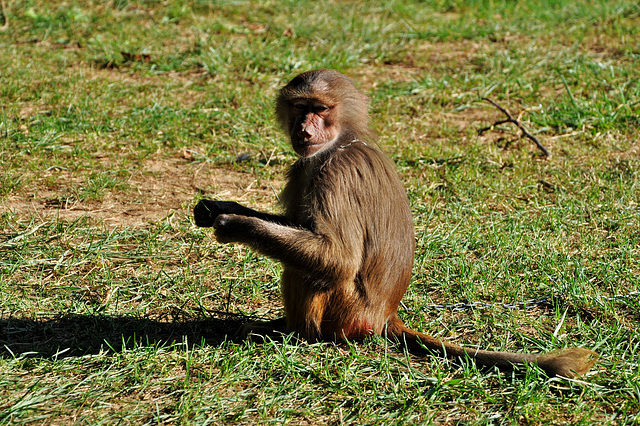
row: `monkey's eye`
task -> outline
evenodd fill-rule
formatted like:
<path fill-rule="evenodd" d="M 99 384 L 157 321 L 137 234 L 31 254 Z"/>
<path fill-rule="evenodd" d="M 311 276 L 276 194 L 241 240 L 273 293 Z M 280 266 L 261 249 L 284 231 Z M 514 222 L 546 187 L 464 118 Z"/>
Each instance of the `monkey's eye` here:
<path fill-rule="evenodd" d="M 313 107 L 314 114 L 315 113 L 321 113 L 326 111 L 330 108 L 326 105 L 322 104 L 315 104 Z"/>
<path fill-rule="evenodd" d="M 304 102 L 297 102 L 293 104 L 293 109 L 297 112 L 302 112 L 306 110 L 307 108 L 307 104 Z"/>

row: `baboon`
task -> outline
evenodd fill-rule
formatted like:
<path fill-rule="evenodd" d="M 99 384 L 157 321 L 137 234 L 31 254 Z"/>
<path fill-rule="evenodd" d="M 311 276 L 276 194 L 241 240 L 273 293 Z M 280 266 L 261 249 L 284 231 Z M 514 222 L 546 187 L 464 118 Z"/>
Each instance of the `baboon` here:
<path fill-rule="evenodd" d="M 234 202 L 201 200 L 193 210 L 197 226 L 215 227 L 215 236 L 220 243 L 241 243 L 283 263 L 281 287 L 286 318 L 266 322 L 245 324 L 239 333 L 269 333 L 275 330 L 294 332 L 307 340 L 360 338 L 372 334 L 384 335 L 396 339 L 412 352 L 441 354 L 450 357 L 468 357 L 480 364 L 508 368 L 514 364 L 535 363 L 548 374 L 572 377 L 586 373 L 597 359 L 596 352 L 582 348 L 567 348 L 540 355 L 467 349 L 407 328 L 398 317 L 397 309 L 410 281 L 414 256 L 414 230 L 408 199 L 392 162 L 377 146 L 375 134 L 369 127 L 366 98 L 345 75 L 333 70 L 321 69 L 301 73 L 279 91 L 276 102 L 277 119 L 300 158 L 290 168 L 280 201 L 284 209 L 284 215 L 261 213 Z"/>

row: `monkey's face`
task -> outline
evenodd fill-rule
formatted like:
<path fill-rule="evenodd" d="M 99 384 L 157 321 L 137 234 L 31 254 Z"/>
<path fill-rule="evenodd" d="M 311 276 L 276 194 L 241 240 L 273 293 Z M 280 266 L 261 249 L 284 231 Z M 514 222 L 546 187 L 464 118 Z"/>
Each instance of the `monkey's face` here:
<path fill-rule="evenodd" d="M 329 147 L 337 138 L 339 134 L 339 129 L 335 117 L 336 113 L 335 106 L 329 105 L 314 99 L 298 99 L 291 102 L 291 108 L 289 124 L 290 139 L 293 147 L 297 154 L 303 157 L 309 157 Z"/>

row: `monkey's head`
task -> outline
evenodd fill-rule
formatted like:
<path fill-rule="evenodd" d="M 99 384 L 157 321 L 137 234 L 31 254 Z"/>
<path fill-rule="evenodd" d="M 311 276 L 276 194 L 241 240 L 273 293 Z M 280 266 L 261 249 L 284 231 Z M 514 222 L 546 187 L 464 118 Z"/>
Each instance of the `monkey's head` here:
<path fill-rule="evenodd" d="M 346 138 L 368 140 L 372 140 L 372 132 L 368 126 L 367 102 L 365 96 L 358 90 L 350 79 L 337 71 L 326 69 L 307 71 L 299 75 L 281 89 L 276 101 L 276 112 L 279 123 L 290 138 L 293 149 L 302 157 L 309 157 L 330 147 L 338 141 Z"/>

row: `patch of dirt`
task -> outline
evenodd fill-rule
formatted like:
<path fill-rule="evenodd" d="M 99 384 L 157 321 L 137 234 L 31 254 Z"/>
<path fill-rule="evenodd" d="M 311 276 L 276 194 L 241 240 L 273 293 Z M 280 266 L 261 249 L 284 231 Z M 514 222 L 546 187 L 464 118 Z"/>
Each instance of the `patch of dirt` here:
<path fill-rule="evenodd" d="M 74 220 L 84 216 L 89 217 L 110 227 L 147 227 L 175 213 L 189 216 L 199 194 L 207 198 L 238 201 L 254 208 L 273 212 L 276 202 L 276 195 L 282 186 L 282 181 L 272 181 L 258 178 L 256 174 L 250 172 L 235 170 L 207 163 L 193 163 L 177 159 L 148 159 L 130 176 L 127 190 L 115 190 L 106 194 L 101 201 L 81 201 L 65 195 L 66 189 L 52 189 L 45 186 L 31 189 L 31 194 L 11 195 L 0 202 L 0 210 L 10 212 L 16 215 L 18 220 L 35 220 L 39 222 L 56 219 L 65 220 Z M 61 179 L 71 184 L 77 177 L 69 176 Z"/>
<path fill-rule="evenodd" d="M 431 42 L 427 40 L 415 43 L 415 48 L 405 55 L 388 61 L 383 64 L 373 63 L 347 74 L 356 81 L 357 86 L 363 91 L 368 92 L 382 82 L 406 83 L 423 77 L 427 74 L 437 74 L 437 69 L 450 67 L 454 70 L 462 62 L 467 62 L 488 48 L 487 45 L 473 41 L 466 40 L 451 42 Z"/>
<path fill-rule="evenodd" d="M 150 89 L 157 89 L 161 92 L 172 92 L 170 99 L 185 108 L 193 108 L 203 104 L 207 97 L 206 91 L 190 89 L 198 79 L 206 78 L 207 72 L 199 69 L 180 72 L 176 72 L 172 71 L 162 75 L 152 75 L 129 72 L 126 68 L 120 69 L 102 68 L 90 67 L 84 65 L 71 69 L 75 76 L 80 72 L 87 77 L 87 80 L 95 80 L 99 82 L 111 82 L 119 84 L 126 84 L 133 87 L 137 86 L 146 87 Z M 167 90 L 167 86 L 179 87 L 179 90 Z"/>

